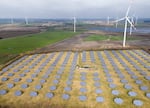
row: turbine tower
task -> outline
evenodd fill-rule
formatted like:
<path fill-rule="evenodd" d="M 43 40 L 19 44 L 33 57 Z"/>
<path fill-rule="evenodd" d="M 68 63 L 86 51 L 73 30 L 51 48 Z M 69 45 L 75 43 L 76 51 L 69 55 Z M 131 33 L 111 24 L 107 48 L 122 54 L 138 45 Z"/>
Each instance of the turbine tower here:
<path fill-rule="evenodd" d="M 74 32 L 76 32 L 76 18 L 74 16 Z"/>

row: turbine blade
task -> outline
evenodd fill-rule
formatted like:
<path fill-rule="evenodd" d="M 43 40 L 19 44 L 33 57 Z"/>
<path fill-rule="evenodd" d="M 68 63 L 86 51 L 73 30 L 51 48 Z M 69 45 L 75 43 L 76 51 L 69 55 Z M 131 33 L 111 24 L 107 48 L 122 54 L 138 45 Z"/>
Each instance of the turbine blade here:
<path fill-rule="evenodd" d="M 125 17 L 114 21 L 115 23 L 120 21 L 125 20 Z"/>
<path fill-rule="evenodd" d="M 128 16 L 131 6 L 130 4 L 129 6 L 126 13 L 126 18 Z"/>
<path fill-rule="evenodd" d="M 132 22 L 130 21 L 128 17 L 125 19 L 131 24 L 129 25 L 133 26 Z"/>
<path fill-rule="evenodd" d="M 136 31 L 136 29 L 134 25 L 129 19 L 127 16 L 126 19 L 130 24 L 132 28 L 133 27 Z"/>

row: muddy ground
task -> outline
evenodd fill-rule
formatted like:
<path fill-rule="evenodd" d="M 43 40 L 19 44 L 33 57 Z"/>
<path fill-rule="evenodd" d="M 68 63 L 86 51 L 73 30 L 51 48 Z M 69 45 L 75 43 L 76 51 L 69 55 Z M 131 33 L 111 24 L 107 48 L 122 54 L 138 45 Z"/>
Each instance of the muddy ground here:
<path fill-rule="evenodd" d="M 112 41 L 108 40 L 104 41 L 84 41 L 85 38 L 92 34 L 103 34 L 115 36 L 116 35 L 120 35 L 120 36 L 123 34 L 119 33 L 107 33 L 99 31 L 88 31 L 83 33 L 82 33 L 73 37 L 69 39 L 64 40 L 60 42 L 53 44 L 54 45 L 49 45 L 45 47 L 37 49 L 37 50 L 33 52 L 36 53 L 49 52 L 58 51 L 72 51 L 89 50 L 93 50 L 110 49 L 120 49 L 124 48 L 122 46 L 122 41 Z M 139 34 L 133 34 L 133 37 L 136 37 L 140 39 L 141 40 L 127 41 L 126 44 L 126 48 L 148 48 L 149 50 L 150 46 L 150 36 L 149 34 L 145 35 Z"/>
<path fill-rule="evenodd" d="M 0 39 L 9 38 L 13 37 L 26 35 L 31 34 L 38 33 L 44 30 L 45 29 L 47 28 L 35 26 L 22 26 L 18 25 L 20 26 L 16 25 L 3 25 L 5 26 L 0 26 Z"/>

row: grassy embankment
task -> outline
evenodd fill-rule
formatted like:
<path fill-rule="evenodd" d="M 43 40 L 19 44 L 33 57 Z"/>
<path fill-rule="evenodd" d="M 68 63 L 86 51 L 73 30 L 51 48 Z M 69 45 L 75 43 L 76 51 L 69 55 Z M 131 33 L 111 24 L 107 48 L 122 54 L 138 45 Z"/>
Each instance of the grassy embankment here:
<path fill-rule="evenodd" d="M 0 40 L 0 65 L 6 63 L 7 61 L 21 53 L 26 53 L 24 52 L 32 51 L 38 48 L 43 47 L 47 45 L 52 44 L 59 41 L 63 40 L 67 38 L 69 38 L 78 33 L 76 33 L 64 31 L 57 31 L 51 32 L 53 31 L 49 31 L 40 33 L 37 34 L 27 35 L 19 37 L 4 39 Z"/>

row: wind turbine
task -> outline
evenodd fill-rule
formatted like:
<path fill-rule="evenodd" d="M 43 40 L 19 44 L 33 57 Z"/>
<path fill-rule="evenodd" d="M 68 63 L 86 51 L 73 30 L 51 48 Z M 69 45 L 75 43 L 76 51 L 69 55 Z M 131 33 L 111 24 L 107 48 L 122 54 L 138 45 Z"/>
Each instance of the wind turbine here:
<path fill-rule="evenodd" d="M 124 17 L 120 19 L 115 21 L 115 22 L 119 22 L 120 21 L 125 20 L 124 34 L 123 43 L 123 47 L 127 46 L 126 45 L 126 41 L 127 31 L 128 22 L 131 26 L 131 27 L 135 28 L 133 22 L 132 24 L 132 20 L 131 22 L 128 15 L 131 7 L 131 4 L 130 4 L 127 10 L 125 17 Z"/>
<path fill-rule="evenodd" d="M 25 17 L 25 24 L 28 25 L 29 23 L 28 24 L 28 19 L 29 18 Z"/>
<path fill-rule="evenodd" d="M 76 32 L 76 17 L 74 17 L 74 32 Z"/>
<path fill-rule="evenodd" d="M 14 21 L 12 17 L 11 20 L 11 24 L 14 24 Z"/>
<path fill-rule="evenodd" d="M 136 17 L 135 20 L 135 25 L 137 25 L 138 21 L 138 17 Z"/>
<path fill-rule="evenodd" d="M 116 22 L 116 28 L 118 28 L 118 22 Z M 115 19 L 118 20 L 118 17 Z"/>
<path fill-rule="evenodd" d="M 108 15 L 107 19 L 107 23 L 109 26 L 110 21 L 110 17 Z"/>
<path fill-rule="evenodd" d="M 130 36 L 132 34 L 132 30 L 133 26 L 131 24 L 130 26 Z M 134 24 L 134 20 L 132 16 L 131 19 L 132 24 Z M 134 26 L 134 28 L 135 28 L 135 27 Z"/>

